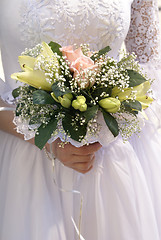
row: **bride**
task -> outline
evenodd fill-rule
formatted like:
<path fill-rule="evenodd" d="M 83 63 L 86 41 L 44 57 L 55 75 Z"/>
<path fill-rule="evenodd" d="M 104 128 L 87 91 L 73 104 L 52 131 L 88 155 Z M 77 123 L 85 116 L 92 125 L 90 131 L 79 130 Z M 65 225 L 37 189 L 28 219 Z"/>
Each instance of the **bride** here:
<path fill-rule="evenodd" d="M 89 43 L 92 50 L 97 50 L 108 45 L 111 47 L 110 55 L 118 59 L 118 52 L 124 40 L 129 52 L 135 52 L 141 65 L 151 78 L 155 79 L 152 86 L 155 100 L 146 112 L 148 117 L 139 137 L 134 135 L 129 142 L 123 143 L 120 136 L 107 146 L 101 146 L 99 142 L 78 148 L 69 143 L 63 148 L 59 148 L 60 138 L 53 143 L 53 151 L 57 159 L 55 160 L 54 181 L 52 165 L 49 154 L 39 150 L 34 144 L 34 140 L 23 141 L 23 135 L 17 133 L 12 122 L 14 116 L 11 111 L 0 112 L 0 175 L 0 240 L 74 240 L 78 239 L 93 240 L 161 240 L 161 145 L 160 125 L 161 111 L 161 85 L 160 80 L 161 70 L 160 43 L 158 26 L 157 5 L 157 0 L 74 0 L 70 1 L 64 0 L 1 0 L 0 7 L 0 43 L 5 79 L 5 83 L 0 81 L 1 107 L 5 107 L 12 102 L 11 91 L 19 84 L 10 79 L 11 72 L 20 71 L 17 61 L 18 57 L 25 48 L 31 48 L 36 44 L 43 41 L 50 42 L 51 40 L 59 43 L 63 46 L 71 44 Z"/>

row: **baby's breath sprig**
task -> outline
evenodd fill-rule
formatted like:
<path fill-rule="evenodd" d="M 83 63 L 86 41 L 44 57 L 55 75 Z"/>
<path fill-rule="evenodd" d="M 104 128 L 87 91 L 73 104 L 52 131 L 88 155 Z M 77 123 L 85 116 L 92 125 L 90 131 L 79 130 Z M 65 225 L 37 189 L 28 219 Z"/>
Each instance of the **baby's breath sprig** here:
<path fill-rule="evenodd" d="M 126 114 L 128 113 L 120 113 L 119 112 L 117 120 L 118 119 L 119 130 L 121 135 L 124 142 L 130 139 L 134 133 L 138 135 L 138 137 L 141 130 L 142 124 L 136 116 L 130 113 Z"/>
<path fill-rule="evenodd" d="M 81 49 L 84 55 L 88 57 L 91 57 L 89 56 L 93 54 L 90 49 L 89 44 L 80 44 Z"/>
<path fill-rule="evenodd" d="M 35 47 L 31 48 L 25 48 L 25 51 L 21 53 L 21 55 L 34 57 L 35 58 L 39 55 L 42 49 L 42 45 L 41 44 L 37 44 Z"/>

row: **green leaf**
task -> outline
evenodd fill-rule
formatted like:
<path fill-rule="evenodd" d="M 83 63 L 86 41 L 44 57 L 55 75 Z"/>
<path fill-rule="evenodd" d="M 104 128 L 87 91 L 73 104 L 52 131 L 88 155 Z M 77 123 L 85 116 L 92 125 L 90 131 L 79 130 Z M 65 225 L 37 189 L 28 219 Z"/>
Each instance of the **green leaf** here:
<path fill-rule="evenodd" d="M 43 90 L 36 90 L 38 91 L 34 91 L 33 96 L 33 103 L 36 104 L 55 104 L 55 100 L 52 98 L 50 94 Z"/>
<path fill-rule="evenodd" d="M 12 96 L 15 98 L 17 98 L 20 94 L 20 87 L 17 88 L 12 91 Z"/>
<path fill-rule="evenodd" d="M 98 105 L 95 105 L 95 106 L 88 108 L 84 113 L 83 111 L 80 115 L 85 117 L 87 123 L 94 117 L 95 117 L 96 114 L 98 110 Z"/>
<path fill-rule="evenodd" d="M 46 125 L 47 124 L 42 124 L 38 129 L 38 136 L 36 133 L 35 138 L 35 144 L 38 148 L 42 149 L 50 138 L 52 133 L 56 130 L 57 126 L 57 119 L 53 119 Z"/>
<path fill-rule="evenodd" d="M 38 89 L 32 86 L 28 86 L 28 89 L 33 91 L 36 90 Z"/>
<path fill-rule="evenodd" d="M 71 93 L 71 90 L 67 89 L 64 85 L 64 90 L 66 91 L 62 91 L 60 87 L 59 88 L 59 83 L 61 82 L 55 82 L 52 86 L 52 90 L 54 93 L 57 99 L 59 96 L 65 95 L 63 94 Z"/>
<path fill-rule="evenodd" d="M 130 112 L 137 111 L 135 110 L 140 111 L 142 110 L 142 106 L 140 102 L 136 100 L 134 100 L 136 101 L 132 100 L 128 99 L 130 100 L 126 100 L 121 103 L 124 105 L 126 111 Z"/>
<path fill-rule="evenodd" d="M 66 133 L 69 134 L 72 139 L 76 141 L 80 142 L 80 135 L 82 138 L 86 135 L 87 129 L 87 124 L 80 125 L 79 122 L 77 122 L 75 121 L 76 124 L 74 126 L 72 125 L 73 121 L 72 122 L 73 118 L 75 120 L 74 116 L 67 114 L 66 114 L 62 121 L 63 127 Z"/>
<path fill-rule="evenodd" d="M 128 75 L 130 78 L 129 88 L 130 87 L 134 87 L 139 85 L 146 81 L 146 80 L 142 75 L 137 72 L 133 70 L 128 70 L 127 68 Z"/>
<path fill-rule="evenodd" d="M 54 53 L 56 53 L 60 56 L 62 56 L 62 52 L 58 49 L 61 48 L 61 45 L 57 44 L 59 43 L 53 42 L 51 41 L 49 44 L 49 45 Z"/>
<path fill-rule="evenodd" d="M 107 126 L 108 126 L 109 130 L 111 131 L 115 138 L 119 133 L 119 129 L 118 124 L 116 120 L 110 113 L 106 112 L 103 110 L 102 110 L 104 118 L 105 121 Z"/>
<path fill-rule="evenodd" d="M 100 56 L 105 54 L 111 50 L 112 49 L 108 46 L 106 46 L 106 47 L 102 49 L 95 55 L 95 54 L 91 56 L 91 59 L 94 61 L 100 57 Z"/>

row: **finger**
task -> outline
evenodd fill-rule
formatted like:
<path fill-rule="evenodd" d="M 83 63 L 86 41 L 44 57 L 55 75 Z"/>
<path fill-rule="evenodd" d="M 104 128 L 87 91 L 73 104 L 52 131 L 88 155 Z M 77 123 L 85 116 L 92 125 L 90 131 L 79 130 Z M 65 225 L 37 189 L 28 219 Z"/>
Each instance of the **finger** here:
<path fill-rule="evenodd" d="M 78 171 L 85 171 L 85 172 L 89 170 L 89 168 L 91 165 L 86 162 L 90 162 L 93 158 L 94 160 L 94 155 L 93 150 L 95 153 L 95 151 L 101 147 L 102 146 L 98 143 L 91 144 L 88 146 L 84 146 L 80 148 L 77 148 L 73 146 L 70 144 L 65 145 L 65 147 L 63 148 L 58 146 L 59 142 L 60 144 L 62 140 L 58 139 L 54 142 L 54 151 L 55 155 L 64 165 L 72 168 Z M 74 165 L 74 163 L 78 163 L 78 165 Z M 84 167 L 82 164 L 79 163 L 84 163 Z M 92 153 L 88 154 L 88 153 L 92 151 Z M 79 154 L 84 153 L 81 155 Z M 73 153 L 74 150 L 74 155 Z M 76 153 L 78 154 L 75 154 Z"/>
<path fill-rule="evenodd" d="M 74 146 L 70 143 L 64 145 L 64 147 L 59 147 L 59 145 L 63 142 L 58 138 L 54 143 L 53 149 L 55 154 L 59 153 L 63 155 L 63 154 L 67 155 L 65 154 L 71 155 L 69 154 L 80 155 L 88 155 L 93 153 L 99 150 L 102 146 L 101 144 L 97 142 L 92 144 L 81 146 L 83 147 L 79 147 L 79 148 Z"/>
<path fill-rule="evenodd" d="M 90 154 L 88 155 L 71 155 L 69 158 L 64 156 L 64 159 L 63 157 L 62 161 L 67 164 L 69 163 L 73 164 L 74 163 L 79 163 L 90 162 L 95 156 L 95 154 Z"/>
<path fill-rule="evenodd" d="M 93 167 L 94 166 L 90 166 L 92 167 L 87 170 L 83 170 L 75 169 L 73 167 L 73 171 L 74 170 L 83 174 L 84 174 L 90 171 Z"/>
<path fill-rule="evenodd" d="M 93 166 L 95 157 L 93 157 L 93 159 L 87 162 L 70 163 L 64 163 L 64 165 L 73 169 L 79 172 L 85 172 L 89 171 L 89 168 L 90 170 Z"/>
<path fill-rule="evenodd" d="M 83 146 L 79 148 L 77 148 L 73 146 L 72 147 L 70 146 L 72 150 L 74 155 L 87 155 L 92 154 L 99 150 L 102 146 L 100 143 L 97 142 L 95 143 Z M 73 147 L 75 148 L 72 148 Z"/>
<path fill-rule="evenodd" d="M 94 159 L 89 162 L 79 163 L 77 163 L 73 164 L 73 168 L 77 169 L 79 171 L 88 171 L 88 170 L 92 168 L 90 167 L 92 167 L 94 163 Z"/>
<path fill-rule="evenodd" d="M 67 165 L 66 166 L 71 168 L 78 172 L 85 173 L 89 171 L 91 169 L 92 169 L 94 161 L 94 159 L 89 162 L 79 163 L 74 163 L 70 165 L 71 164 Z"/>

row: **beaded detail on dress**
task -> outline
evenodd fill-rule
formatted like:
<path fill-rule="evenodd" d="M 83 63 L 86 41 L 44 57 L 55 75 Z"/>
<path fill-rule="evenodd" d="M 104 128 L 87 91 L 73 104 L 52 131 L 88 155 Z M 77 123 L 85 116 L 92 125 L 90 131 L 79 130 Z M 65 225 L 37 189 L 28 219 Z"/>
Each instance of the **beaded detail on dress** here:
<path fill-rule="evenodd" d="M 127 3 L 125 3 L 121 0 L 76 0 L 72 1 L 64 0 L 56 1 L 58 0 L 23 0 L 21 4 L 20 14 L 21 16 L 20 30 L 22 33 L 22 40 L 31 46 L 33 46 L 43 40 L 48 42 L 52 40 L 58 42 L 62 45 L 74 44 L 87 43 L 91 44 L 92 48 L 96 50 L 108 45 L 112 47 L 117 43 L 114 41 L 120 39 L 121 43 L 125 37 L 127 33 L 128 28 L 127 19 L 127 12 L 126 14 L 123 5 Z"/>

